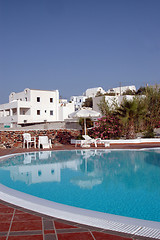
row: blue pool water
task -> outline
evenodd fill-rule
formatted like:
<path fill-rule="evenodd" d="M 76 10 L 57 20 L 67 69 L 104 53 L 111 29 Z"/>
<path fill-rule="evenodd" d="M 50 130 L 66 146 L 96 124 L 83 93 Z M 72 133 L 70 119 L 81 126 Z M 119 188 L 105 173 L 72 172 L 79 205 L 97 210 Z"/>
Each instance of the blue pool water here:
<path fill-rule="evenodd" d="M 155 221 L 160 221 L 160 150 L 139 151 L 128 151 L 92 150 L 58 151 L 27 153 L 12 157 L 0 163 L 0 183 L 19 191 L 52 201 L 82 208 L 108 213 L 124 216 Z"/>

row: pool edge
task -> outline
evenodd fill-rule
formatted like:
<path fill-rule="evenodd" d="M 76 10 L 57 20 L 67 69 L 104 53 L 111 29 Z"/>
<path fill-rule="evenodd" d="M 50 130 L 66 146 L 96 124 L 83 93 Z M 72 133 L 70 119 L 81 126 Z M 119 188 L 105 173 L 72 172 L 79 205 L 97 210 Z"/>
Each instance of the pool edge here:
<path fill-rule="evenodd" d="M 104 213 L 92 211 L 66 205 L 53 202 L 46 200 L 17 191 L 0 184 L 0 198 L 1 200 L 20 207 L 39 213 L 52 217 L 74 222 L 79 224 L 88 225 L 93 227 L 100 228 L 105 230 L 109 230 L 122 233 L 131 234 L 135 236 L 151 237 L 153 238 L 153 234 L 157 235 L 156 239 L 160 239 L 160 223 L 158 222 L 137 219 Z M 151 232 L 152 236 L 149 236 Z"/>
<path fill-rule="evenodd" d="M 4 201 L 24 208 L 36 212 L 46 215 L 74 222 L 81 224 L 88 225 L 95 227 L 100 228 L 107 230 L 111 230 L 116 232 L 120 232 L 128 234 L 133 234 L 134 236 L 151 237 L 156 239 L 160 239 L 160 222 L 149 221 L 145 220 L 137 219 L 126 217 L 115 215 L 103 213 L 83 209 L 53 202 L 29 195 L 7 187 L 1 184 L 0 185 L 0 199 Z M 24 154 L 22 153 L 17 153 L 15 154 L 10 154 L 6 156 L 1 156 L 0 158 L 7 158 L 14 155 Z"/>

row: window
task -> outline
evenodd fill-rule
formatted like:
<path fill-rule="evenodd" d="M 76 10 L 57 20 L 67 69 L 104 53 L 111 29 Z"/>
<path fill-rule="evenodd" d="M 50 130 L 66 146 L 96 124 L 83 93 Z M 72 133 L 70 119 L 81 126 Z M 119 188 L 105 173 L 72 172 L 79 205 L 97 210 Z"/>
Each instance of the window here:
<path fill-rule="evenodd" d="M 47 111 L 48 110 L 45 110 L 45 114 Z"/>
<path fill-rule="evenodd" d="M 37 102 L 40 102 L 40 97 L 37 97 Z"/>
<path fill-rule="evenodd" d="M 50 110 L 50 115 L 53 115 L 53 110 Z"/>
<path fill-rule="evenodd" d="M 53 103 L 53 98 L 50 98 L 50 103 Z"/>
<path fill-rule="evenodd" d="M 25 97 L 25 101 L 27 101 L 27 97 Z"/>
<path fill-rule="evenodd" d="M 37 115 L 40 115 L 40 110 L 37 110 Z"/>

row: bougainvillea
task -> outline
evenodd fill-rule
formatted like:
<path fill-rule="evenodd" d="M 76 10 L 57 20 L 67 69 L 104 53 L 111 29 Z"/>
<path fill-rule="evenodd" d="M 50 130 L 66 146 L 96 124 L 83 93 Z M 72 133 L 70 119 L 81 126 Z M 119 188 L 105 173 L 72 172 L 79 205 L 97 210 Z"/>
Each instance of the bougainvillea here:
<path fill-rule="evenodd" d="M 95 124 L 95 127 L 89 130 L 88 133 L 91 137 L 95 138 L 108 139 L 117 139 L 121 137 L 122 135 L 122 126 L 118 118 L 114 116 L 111 116 L 107 115 L 109 116 L 104 116 L 98 120 Z"/>
<path fill-rule="evenodd" d="M 160 128 L 160 120 L 157 120 L 155 124 L 155 128 Z"/>

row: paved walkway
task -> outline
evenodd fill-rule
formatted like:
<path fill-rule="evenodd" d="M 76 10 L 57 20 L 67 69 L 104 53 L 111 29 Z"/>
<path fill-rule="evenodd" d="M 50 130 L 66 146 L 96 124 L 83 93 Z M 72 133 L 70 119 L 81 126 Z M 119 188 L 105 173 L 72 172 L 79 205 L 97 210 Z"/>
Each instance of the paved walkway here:
<path fill-rule="evenodd" d="M 124 240 L 143 239 L 141 240 L 154 239 L 152 238 L 136 237 L 136 236 L 100 229 L 88 226 L 62 220 L 63 219 L 58 219 L 47 216 L 15 206 L 0 200 L 0 240 L 62 240 L 108 240 Z M 151 144 L 143 145 L 131 144 L 129 145 L 113 145 L 109 148 L 120 148 L 124 149 L 131 148 L 158 147 L 160 147 L 160 144 Z M 0 149 L 0 156 L 6 155 L 19 152 L 34 151 L 36 150 L 32 149 L 26 150 L 22 149 Z M 60 147 L 54 148 L 55 150 L 62 149 L 76 149 L 72 146 L 66 146 L 64 147 Z"/>
<path fill-rule="evenodd" d="M 122 240 L 137 239 L 132 236 L 128 236 L 103 230 L 104 229 L 97 229 L 92 227 L 80 225 L 75 223 L 53 218 L 29 211 L 0 201 L 0 240 L 59 240 L 96 240 L 109 239 Z"/>

